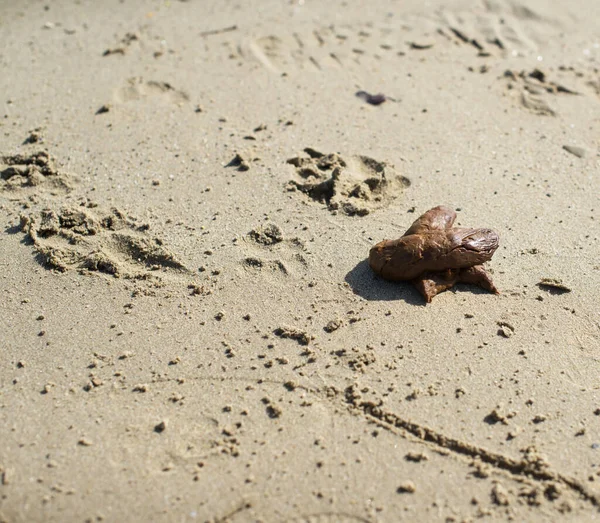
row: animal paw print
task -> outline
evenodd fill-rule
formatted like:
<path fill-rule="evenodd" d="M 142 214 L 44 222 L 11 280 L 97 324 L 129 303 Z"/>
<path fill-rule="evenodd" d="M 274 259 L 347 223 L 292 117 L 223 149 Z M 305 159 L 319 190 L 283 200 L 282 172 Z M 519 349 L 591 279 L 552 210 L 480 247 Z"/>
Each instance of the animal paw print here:
<path fill-rule="evenodd" d="M 58 193 L 63 194 L 68 192 L 71 188 L 66 175 L 58 170 L 55 165 L 55 159 L 45 151 L 41 151 L 31 154 L 17 154 L 0 157 L 0 191 L 10 191 L 17 195 L 43 187 L 49 189 L 51 193 Z"/>
<path fill-rule="evenodd" d="M 162 240 L 148 236 L 149 225 L 140 223 L 116 209 L 106 212 L 80 208 L 65 207 L 58 210 L 45 209 L 37 213 L 21 217 L 21 229 L 31 239 L 39 260 L 44 266 L 63 272 L 74 269 L 84 272 L 96 272 L 118 277 L 138 279 L 147 279 L 156 274 L 168 272 L 187 273 L 186 267 L 170 252 L 164 247 Z"/>
<path fill-rule="evenodd" d="M 308 266 L 307 253 L 304 244 L 299 238 L 285 239 L 281 228 L 273 223 L 266 223 L 251 230 L 245 238 L 245 243 L 248 248 L 248 254 L 242 261 L 243 268 L 250 272 L 258 272 L 291 276 L 306 271 Z"/>
<path fill-rule="evenodd" d="M 409 179 L 396 173 L 392 166 L 363 155 L 343 157 L 335 153 L 325 154 L 309 147 L 303 150 L 309 157 L 296 157 L 288 159 L 287 163 L 295 167 L 296 175 L 301 181 L 293 179 L 288 184 L 288 190 L 306 194 L 311 200 L 325 204 L 332 213 L 341 212 L 349 216 L 365 216 L 376 209 L 384 207 L 401 194 L 410 184 Z"/>

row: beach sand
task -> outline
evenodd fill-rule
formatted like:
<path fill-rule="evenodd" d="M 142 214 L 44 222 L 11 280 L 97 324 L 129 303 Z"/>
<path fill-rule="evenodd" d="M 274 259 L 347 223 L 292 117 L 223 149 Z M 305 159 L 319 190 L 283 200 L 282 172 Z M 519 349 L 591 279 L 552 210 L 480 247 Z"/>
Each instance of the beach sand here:
<path fill-rule="evenodd" d="M 600 39 L 600 3 L 503 0 L 347 2 L 306 0 L 218 1 L 18 1 L 0 5 L 0 226 L 0 522 L 264 521 L 325 522 L 466 521 L 590 521 L 600 518 L 600 222 Z M 500 295 L 467 285 L 458 285 L 427 303 L 410 283 L 390 283 L 374 275 L 365 259 L 374 243 L 400 237 L 417 217 L 437 204 L 456 209 L 460 227 L 488 227 L 499 233 L 500 246 L 487 266 Z M 384 95 L 375 106 L 361 92 Z"/>

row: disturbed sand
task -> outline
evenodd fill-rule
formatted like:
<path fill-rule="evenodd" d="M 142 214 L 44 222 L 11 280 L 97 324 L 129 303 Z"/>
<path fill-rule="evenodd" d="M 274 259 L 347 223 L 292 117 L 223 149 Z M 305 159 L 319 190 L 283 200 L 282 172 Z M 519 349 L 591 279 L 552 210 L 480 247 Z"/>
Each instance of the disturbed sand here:
<path fill-rule="evenodd" d="M 600 217 L 600 74 L 599 3 L 592 0 L 560 3 L 540 0 L 384 1 L 366 9 L 362 2 L 165 0 L 0 2 L 0 296 L 0 522 L 247 521 L 344 522 L 399 521 L 591 521 L 600 519 Z M 457 226 L 489 227 L 500 235 L 500 246 L 487 266 L 501 295 L 467 285 L 458 285 L 427 304 L 411 284 L 386 282 L 373 274 L 365 258 L 375 242 L 399 237 L 420 214 L 441 203 L 458 211 Z"/>

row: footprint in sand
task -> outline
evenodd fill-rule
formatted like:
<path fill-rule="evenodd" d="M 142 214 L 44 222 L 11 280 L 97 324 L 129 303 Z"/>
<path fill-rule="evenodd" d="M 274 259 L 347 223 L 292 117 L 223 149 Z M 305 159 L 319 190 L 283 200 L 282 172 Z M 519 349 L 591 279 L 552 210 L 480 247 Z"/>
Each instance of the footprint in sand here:
<path fill-rule="evenodd" d="M 362 155 L 343 157 L 337 154 L 325 154 L 307 147 L 304 152 L 309 156 L 289 158 L 286 162 L 294 167 L 296 175 L 300 180 L 292 179 L 288 184 L 288 190 L 303 193 L 312 200 L 326 205 L 329 210 L 335 213 L 341 212 L 349 216 L 364 216 L 375 210 L 386 206 L 403 193 L 410 184 L 409 179 L 396 173 L 392 166 Z"/>
<path fill-rule="evenodd" d="M 20 154 L 0 156 L 0 192 L 6 191 L 20 197 L 24 194 L 42 189 L 53 195 L 64 194 L 70 191 L 71 187 L 67 175 L 59 171 L 55 165 L 55 159 L 44 150 L 29 154 Z"/>
<path fill-rule="evenodd" d="M 45 266 L 63 272 L 72 269 L 76 269 L 82 272 L 97 272 L 119 277 L 138 279 L 148 279 L 158 274 L 171 273 L 189 273 L 186 267 L 171 253 L 164 247 L 161 240 L 151 237 L 148 233 L 149 226 L 140 223 L 116 209 L 106 212 L 84 208 L 64 207 L 58 210 L 48 208 L 37 213 L 21 217 L 21 229 L 32 241 L 39 262 Z"/>
<path fill-rule="evenodd" d="M 186 92 L 176 89 L 170 84 L 166 82 L 154 81 L 146 81 L 139 77 L 128 78 L 125 84 L 116 90 L 114 96 L 116 102 L 122 103 L 151 98 L 160 100 L 164 102 L 178 105 L 189 101 L 190 97 Z"/>
<path fill-rule="evenodd" d="M 281 228 L 273 223 L 266 223 L 251 230 L 244 239 L 244 249 L 246 256 L 240 261 L 244 270 L 252 273 L 277 274 L 284 276 L 292 276 L 301 272 L 306 272 L 308 265 L 306 248 L 299 238 L 286 239 Z"/>

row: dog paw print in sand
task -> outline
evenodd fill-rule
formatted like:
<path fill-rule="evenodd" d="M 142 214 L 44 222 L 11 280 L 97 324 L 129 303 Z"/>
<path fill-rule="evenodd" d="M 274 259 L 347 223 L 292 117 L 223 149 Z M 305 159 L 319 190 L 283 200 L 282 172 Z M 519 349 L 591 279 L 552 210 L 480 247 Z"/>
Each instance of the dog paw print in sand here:
<path fill-rule="evenodd" d="M 106 212 L 100 212 L 95 209 L 63 207 L 59 210 L 47 209 L 21 218 L 21 229 L 30 239 L 38 256 L 38 261 L 47 267 L 63 272 L 74 269 L 84 272 L 97 272 L 119 277 L 138 279 L 148 279 L 155 275 L 168 272 L 187 273 L 186 267 L 170 252 L 164 247 L 161 240 L 151 237 L 148 233 L 149 226 L 140 223 L 116 209 Z"/>
<path fill-rule="evenodd" d="M 286 239 L 282 230 L 277 224 L 268 222 L 251 230 L 244 238 L 244 248 L 246 255 L 241 262 L 243 267 L 246 271 L 289 276 L 306 270 L 308 265 L 307 254 L 304 244 L 299 238 Z"/>
<path fill-rule="evenodd" d="M 64 194 L 71 189 L 66 175 L 58 170 L 55 165 L 55 159 L 44 150 L 29 154 L 20 154 L 0 156 L 0 191 L 9 191 L 18 194 L 36 189 L 46 190 L 53 194 Z"/>
<path fill-rule="evenodd" d="M 159 81 L 146 81 L 140 77 L 134 77 L 128 79 L 125 84 L 117 89 L 114 96 L 116 102 L 122 103 L 150 98 L 161 100 L 166 103 L 170 103 L 178 105 L 189 101 L 190 97 L 186 92 L 177 89 L 167 82 Z"/>
<path fill-rule="evenodd" d="M 510 70 L 505 71 L 504 76 L 507 82 L 507 88 L 509 92 L 513 92 L 518 98 L 521 105 L 532 113 L 544 116 L 556 116 L 556 111 L 550 104 L 550 98 L 557 95 L 576 95 L 580 94 L 571 88 L 551 80 L 547 78 L 547 74 L 537 68 L 529 72 L 525 71 L 517 72 Z"/>
<path fill-rule="evenodd" d="M 393 200 L 402 194 L 410 184 L 409 179 L 397 173 L 392 166 L 362 155 L 343 157 L 335 153 L 326 155 L 311 148 L 305 148 L 306 157 L 289 158 L 286 162 L 294 167 L 297 178 L 288 182 L 288 190 L 303 193 L 313 200 L 326 205 L 328 209 L 334 213 L 341 212 L 350 216 L 364 216 L 375 210 L 386 206 Z"/>

